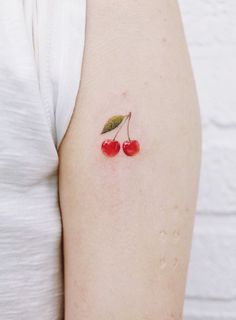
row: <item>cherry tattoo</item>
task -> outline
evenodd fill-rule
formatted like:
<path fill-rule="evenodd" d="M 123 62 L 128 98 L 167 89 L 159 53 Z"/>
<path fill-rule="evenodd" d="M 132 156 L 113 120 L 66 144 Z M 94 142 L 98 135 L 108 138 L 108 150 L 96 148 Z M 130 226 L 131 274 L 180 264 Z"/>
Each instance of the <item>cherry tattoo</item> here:
<path fill-rule="evenodd" d="M 140 152 L 140 145 L 138 141 L 139 140 L 131 140 L 129 130 L 130 132 L 130 126 L 131 112 L 130 112 L 126 115 L 117 115 L 113 116 L 110 118 L 108 120 L 105 124 L 101 133 L 102 134 L 109 132 L 117 128 L 118 128 L 115 135 L 113 139 L 107 139 L 102 143 L 101 148 L 102 151 L 104 155 L 108 157 L 112 157 L 116 156 L 119 152 L 121 147 L 120 142 L 116 140 L 117 137 L 120 131 L 125 124 L 127 124 L 127 136 L 128 140 L 124 141 L 122 145 L 123 152 L 128 156 L 133 156 Z"/>
<path fill-rule="evenodd" d="M 107 139 L 102 143 L 102 147 L 101 147 L 104 154 L 109 157 L 113 157 L 117 155 L 119 153 L 120 149 L 120 144 L 119 142 L 115 140 Z"/>

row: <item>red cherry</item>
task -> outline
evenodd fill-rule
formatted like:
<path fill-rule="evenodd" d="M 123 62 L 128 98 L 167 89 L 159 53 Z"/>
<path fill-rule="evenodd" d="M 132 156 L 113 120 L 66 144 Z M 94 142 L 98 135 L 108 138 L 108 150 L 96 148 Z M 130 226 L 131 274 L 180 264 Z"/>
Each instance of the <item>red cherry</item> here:
<path fill-rule="evenodd" d="M 120 144 L 119 142 L 115 140 L 107 139 L 102 144 L 101 148 L 103 153 L 108 157 L 113 157 L 117 155 L 119 153 L 120 149 Z"/>
<path fill-rule="evenodd" d="M 137 154 L 140 150 L 140 145 L 138 141 L 136 140 L 129 140 L 124 142 L 122 148 L 123 146 L 123 149 L 124 153 L 128 156 L 133 156 Z"/>

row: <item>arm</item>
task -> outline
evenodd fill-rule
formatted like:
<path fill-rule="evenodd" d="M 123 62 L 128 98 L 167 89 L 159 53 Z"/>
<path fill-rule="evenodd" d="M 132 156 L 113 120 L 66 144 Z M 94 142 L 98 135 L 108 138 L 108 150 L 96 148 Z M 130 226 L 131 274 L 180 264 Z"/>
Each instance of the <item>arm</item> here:
<path fill-rule="evenodd" d="M 157 320 L 181 319 L 187 270 L 191 241 L 199 172 L 200 154 L 200 137 L 199 114 L 189 61 L 176 2 L 164 0 L 140 1 L 127 0 L 121 1 L 102 1 L 88 0 L 86 44 L 81 86 L 74 114 L 67 134 L 60 148 L 60 201 L 63 221 L 65 266 L 65 320 Z M 100 135 L 103 125 L 109 117 L 118 114 L 125 115 L 132 111 L 130 123 L 130 135 L 139 141 L 141 149 L 135 157 L 127 157 L 122 151 L 113 158 L 106 157 L 101 151 L 100 146 L 103 140 L 113 137 L 115 130 Z M 126 140 L 126 123 L 116 139 L 122 142 Z"/>

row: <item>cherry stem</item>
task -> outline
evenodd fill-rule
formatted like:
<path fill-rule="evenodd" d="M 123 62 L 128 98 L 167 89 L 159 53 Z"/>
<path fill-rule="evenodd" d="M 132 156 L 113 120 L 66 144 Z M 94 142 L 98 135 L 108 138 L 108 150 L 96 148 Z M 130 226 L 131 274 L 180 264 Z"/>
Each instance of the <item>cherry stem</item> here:
<path fill-rule="evenodd" d="M 129 112 L 128 117 L 127 131 L 128 140 L 130 141 L 131 139 L 130 140 L 129 128 L 131 116 L 131 112 Z"/>
<path fill-rule="evenodd" d="M 129 114 L 125 116 L 123 121 L 119 127 L 113 139 L 113 141 L 115 140 L 118 134 L 128 119 L 127 132 L 127 133 L 129 141 L 130 141 L 129 132 L 129 123 L 131 115 L 131 112 L 129 112 Z"/>

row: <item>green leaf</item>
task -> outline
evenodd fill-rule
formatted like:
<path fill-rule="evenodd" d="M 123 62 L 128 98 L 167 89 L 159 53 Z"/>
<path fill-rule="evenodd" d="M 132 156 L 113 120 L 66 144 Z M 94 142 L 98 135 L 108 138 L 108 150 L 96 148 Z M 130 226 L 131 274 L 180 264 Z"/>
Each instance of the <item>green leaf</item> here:
<path fill-rule="evenodd" d="M 124 116 L 122 115 L 115 115 L 108 119 L 108 120 L 104 126 L 102 131 L 101 134 L 103 134 L 110 131 L 114 129 L 120 125 L 124 118 Z"/>

